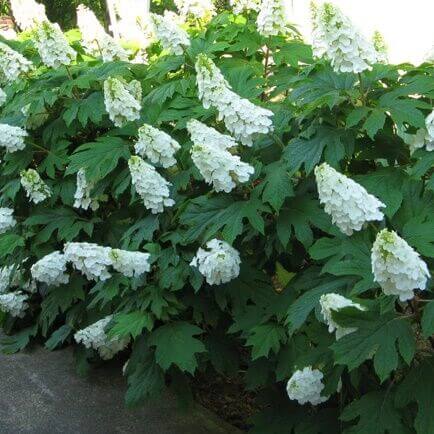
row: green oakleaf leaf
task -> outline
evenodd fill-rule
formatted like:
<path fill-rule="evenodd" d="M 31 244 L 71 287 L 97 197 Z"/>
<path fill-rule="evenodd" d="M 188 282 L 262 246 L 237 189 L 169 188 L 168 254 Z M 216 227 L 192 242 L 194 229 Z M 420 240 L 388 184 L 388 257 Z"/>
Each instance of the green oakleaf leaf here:
<path fill-rule="evenodd" d="M 284 327 L 281 326 L 275 323 L 269 323 L 256 326 L 251 330 L 251 334 L 246 342 L 246 346 L 252 346 L 252 360 L 255 360 L 261 357 L 268 357 L 270 350 L 277 354 L 281 346 L 281 344 L 286 342 L 287 336 Z"/>

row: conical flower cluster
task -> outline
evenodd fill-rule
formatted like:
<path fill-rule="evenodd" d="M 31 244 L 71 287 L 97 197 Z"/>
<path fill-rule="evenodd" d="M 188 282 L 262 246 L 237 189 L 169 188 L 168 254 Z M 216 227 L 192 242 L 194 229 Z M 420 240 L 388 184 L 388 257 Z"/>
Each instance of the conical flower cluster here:
<path fill-rule="evenodd" d="M 14 19 L 20 29 L 24 31 L 31 29 L 37 25 L 45 21 L 48 21 L 45 10 L 45 6 L 32 0 L 10 0 L 10 3 Z"/>
<path fill-rule="evenodd" d="M 69 283 L 69 277 L 66 271 L 67 264 L 65 255 L 59 251 L 55 251 L 45 256 L 34 264 L 31 268 L 31 272 L 32 278 L 36 281 L 45 283 L 48 285 L 58 286 L 59 285 Z"/>
<path fill-rule="evenodd" d="M 140 118 L 141 103 L 142 95 L 142 89 L 140 84 L 136 79 L 128 83 L 124 80 L 120 78 L 110 78 L 104 81 L 104 100 L 106 110 L 111 120 L 117 127 L 121 127 L 129 121 L 134 121 Z"/>
<path fill-rule="evenodd" d="M 313 40 L 312 42 L 314 55 L 319 58 L 324 57 L 331 62 L 333 69 L 337 72 L 346 72 L 359 73 L 370 68 L 371 65 L 377 62 L 377 53 L 372 43 L 366 40 L 350 21 L 337 7 L 330 3 L 323 3 L 319 8 L 314 10 L 313 17 Z"/>
<path fill-rule="evenodd" d="M 383 220 L 384 216 L 380 209 L 386 206 L 374 196 L 368 193 L 361 185 L 341 174 L 327 164 L 323 163 L 315 168 L 315 174 L 318 190 L 320 202 L 325 205 L 325 212 L 332 216 L 332 221 L 345 235 L 352 235 L 353 231 L 360 231 L 366 222 Z"/>
<path fill-rule="evenodd" d="M 128 61 L 128 54 L 104 29 L 93 12 L 93 11 L 83 5 L 79 5 L 77 9 L 77 24 L 80 30 L 84 47 L 89 54 L 96 57 L 100 56 L 104 62 L 108 62 L 116 60 Z"/>
<path fill-rule="evenodd" d="M 114 269 L 122 274 L 127 277 L 139 277 L 145 273 L 150 271 L 151 266 L 149 261 L 150 255 L 149 253 L 135 252 L 117 249 L 112 249 L 110 255 L 112 263 Z"/>
<path fill-rule="evenodd" d="M 34 36 L 34 41 L 42 61 L 47 67 L 57 68 L 63 65 L 70 65 L 72 61 L 76 59 L 76 53 L 70 46 L 65 36 L 57 23 L 52 23 L 48 21 L 44 21 L 35 29 Z"/>
<path fill-rule="evenodd" d="M 1 207 L 0 210 L 0 234 L 1 234 L 7 231 L 16 225 L 16 221 L 13 215 L 14 211 L 13 209 Z"/>
<path fill-rule="evenodd" d="M 169 187 L 170 183 L 165 180 L 155 169 L 155 168 L 147 163 L 137 156 L 132 156 L 128 163 L 132 179 L 132 182 L 137 192 L 143 200 L 146 208 L 150 210 L 154 214 L 163 212 L 165 207 L 169 207 L 173 206 L 175 202 L 170 197 Z"/>
<path fill-rule="evenodd" d="M 227 243 L 221 240 L 213 239 L 206 244 L 206 249 L 199 248 L 190 265 L 198 268 L 199 272 L 204 276 L 209 285 L 217 285 L 228 282 L 238 277 L 240 270 L 240 264 L 241 262 L 239 252 Z"/>
<path fill-rule="evenodd" d="M 12 292 L 10 293 L 0 294 L 0 310 L 9 314 L 14 317 L 23 317 L 26 309 L 28 308 L 27 300 L 29 296 L 20 292 Z"/>
<path fill-rule="evenodd" d="M 111 315 L 75 333 L 74 338 L 77 343 L 82 343 L 87 348 L 92 348 L 97 351 L 102 359 L 108 360 L 114 357 L 114 355 L 123 350 L 129 344 L 129 338 L 118 339 L 114 338 L 110 340 L 106 334 L 105 329 L 112 319 Z"/>
<path fill-rule="evenodd" d="M 85 275 L 88 280 L 101 281 L 108 280 L 111 276 L 107 268 L 113 264 L 110 256 L 111 248 L 107 247 L 103 247 L 93 243 L 81 242 L 71 242 L 65 244 L 64 249 L 65 258 L 66 262 L 72 263 L 73 267 Z"/>
<path fill-rule="evenodd" d="M 40 177 L 37 171 L 33 169 L 29 169 L 21 172 L 21 184 L 24 189 L 29 200 L 36 204 L 41 202 L 50 197 L 52 193 L 50 189 Z"/>
<path fill-rule="evenodd" d="M 173 139 L 165 132 L 151 126 L 152 125 L 145 124 L 138 130 L 138 140 L 135 145 L 135 150 L 137 154 L 150 160 L 154 164 L 158 164 L 165 168 L 171 167 L 177 163 L 174 155 L 181 147 L 177 141 Z"/>
<path fill-rule="evenodd" d="M 313 405 L 317 405 L 328 400 L 328 397 L 321 396 L 321 393 L 325 386 L 322 381 L 323 377 L 323 373 L 317 369 L 313 369 L 309 366 L 304 368 L 303 370 L 297 370 L 290 379 L 287 384 L 287 389 L 288 397 L 292 400 L 296 400 L 300 404 L 310 403 Z"/>
<path fill-rule="evenodd" d="M 6 148 L 6 151 L 12 153 L 24 149 L 26 145 L 25 144 L 24 140 L 29 134 L 23 129 L 19 127 L 13 126 L 6 124 L 0 124 L 0 147 Z"/>
<path fill-rule="evenodd" d="M 200 54 L 197 59 L 195 67 L 197 74 L 196 78 L 198 87 L 199 98 L 202 100 L 203 106 L 207 109 L 211 107 L 217 109 L 218 113 L 218 119 L 223 120 L 228 131 L 234 136 L 236 140 L 240 140 L 245 145 L 251 146 L 253 142 L 253 138 L 258 134 L 266 134 L 273 130 L 271 118 L 274 114 L 270 111 L 255 105 L 246 99 L 242 98 L 231 90 L 230 86 L 220 71 L 209 57 L 204 54 Z"/>
<path fill-rule="evenodd" d="M 334 293 L 329 293 L 321 296 L 319 302 L 320 302 L 321 310 L 324 320 L 328 326 L 328 330 L 331 334 L 336 330 L 336 339 L 340 339 L 340 338 L 357 330 L 357 328 L 342 327 L 334 321 L 332 315 L 332 311 L 338 311 L 343 308 L 348 307 L 352 307 L 356 308 L 360 310 L 365 310 L 360 304 L 356 303 L 349 299 L 338 294 Z"/>
<path fill-rule="evenodd" d="M 1 42 L 0 43 L 0 81 L 13 82 L 19 78 L 21 74 L 28 73 L 32 67 L 32 63 L 19 53 L 10 48 L 9 46 Z"/>
<path fill-rule="evenodd" d="M 240 156 L 232 155 L 225 147 L 230 138 L 203 124 L 198 121 L 192 120 L 186 125 L 191 135 L 193 143 L 191 150 L 192 160 L 208 184 L 212 184 L 214 188 L 217 192 L 223 191 L 229 193 L 236 187 L 237 183 L 243 183 L 248 181 L 250 177 L 254 172 L 254 168 L 248 164 L 241 161 Z M 213 130 L 208 138 L 204 137 L 209 130 Z"/>
<path fill-rule="evenodd" d="M 203 20 L 208 21 L 216 14 L 215 7 L 212 0 L 175 0 L 175 4 L 181 17 L 187 18 L 190 17 Z"/>
<path fill-rule="evenodd" d="M 230 4 L 233 10 L 234 14 L 241 14 L 244 12 L 255 11 L 259 11 L 260 5 L 260 1 L 258 0 L 230 0 Z"/>
<path fill-rule="evenodd" d="M 164 16 L 152 13 L 150 17 L 152 23 L 155 36 L 160 42 L 163 48 L 169 52 L 176 55 L 180 55 L 184 52 L 184 48 L 190 46 L 190 40 L 187 33 L 172 20 L 171 20 L 169 16 Z"/>
<path fill-rule="evenodd" d="M 422 260 L 417 252 L 403 239 L 396 234 L 396 232 L 383 229 L 377 236 L 372 248 L 371 257 L 372 271 L 374 275 L 374 280 L 379 283 L 383 291 L 387 295 L 397 295 L 402 302 L 413 298 L 415 289 L 425 290 L 427 281 L 430 276 L 426 263 Z"/>
<path fill-rule="evenodd" d="M 266 37 L 273 36 L 286 33 L 287 29 L 287 13 L 284 0 L 262 0 L 257 18 L 257 29 L 260 34 Z"/>
<path fill-rule="evenodd" d="M 86 178 L 86 174 L 84 169 L 80 169 L 77 173 L 77 184 L 76 191 L 74 195 L 74 202 L 73 206 L 76 208 L 81 208 L 85 210 L 89 209 L 89 207 L 94 211 L 99 208 L 99 204 L 97 199 L 91 199 L 91 192 L 94 187 L 94 183 L 88 183 Z"/>
<path fill-rule="evenodd" d="M 377 54 L 377 61 L 380 63 L 387 63 L 388 61 L 388 51 L 386 43 L 382 35 L 379 31 L 375 31 L 372 40 L 373 45 L 375 50 Z"/>

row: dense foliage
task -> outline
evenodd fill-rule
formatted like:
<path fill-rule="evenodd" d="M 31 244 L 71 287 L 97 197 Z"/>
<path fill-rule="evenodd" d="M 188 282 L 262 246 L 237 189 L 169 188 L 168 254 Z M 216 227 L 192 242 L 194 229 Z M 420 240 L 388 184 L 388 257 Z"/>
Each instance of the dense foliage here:
<path fill-rule="evenodd" d="M 242 377 L 247 389 L 257 392 L 259 413 L 254 417 L 252 433 L 404 433 L 433 434 L 434 424 L 431 411 L 434 386 L 434 300 L 426 267 L 434 266 L 434 152 L 415 146 L 416 139 L 429 134 L 425 120 L 434 107 L 434 64 L 417 66 L 377 63 L 359 73 L 335 72 L 328 60 L 314 60 L 311 48 L 301 40 L 294 29 L 265 37 L 257 32 L 255 11 L 236 16 L 227 11 L 214 16 L 208 24 L 188 25 L 190 43 L 174 56 L 155 43 L 147 47 L 148 63 L 106 62 L 87 56 L 75 30 L 67 36 L 77 56 L 52 69 L 43 65 L 32 38 L 7 43 L 38 66 L 3 88 L 8 98 L 0 111 L 0 123 L 26 129 L 28 136 L 2 141 L 1 206 L 13 209 L 14 224 L 5 213 L 0 243 L 1 266 L 13 269 L 0 293 L 27 295 L 0 317 L 1 325 L 10 335 L 3 343 L 3 352 L 17 352 L 35 338 L 43 338 L 49 350 L 72 343 L 80 372 L 85 372 L 98 357 L 109 358 L 121 349 L 130 357 L 124 371 L 128 382 L 127 405 L 133 405 L 156 395 L 166 384 L 187 395 L 191 378 L 198 372 Z M 217 110 L 233 110 L 237 95 L 250 100 L 266 134 L 255 134 L 252 147 L 229 116 L 218 116 Z M 204 79 L 198 91 L 197 74 L 214 73 L 211 58 L 235 92 L 222 102 L 203 95 L 215 84 L 225 96 L 224 81 Z M 141 143 L 155 133 L 167 153 L 144 153 Z M 191 119 L 215 129 L 204 133 Z M 231 178 L 214 174 L 228 166 Z M 217 272 L 213 264 L 223 258 L 224 264 Z M 273 131 L 267 124 L 270 109 Z"/>

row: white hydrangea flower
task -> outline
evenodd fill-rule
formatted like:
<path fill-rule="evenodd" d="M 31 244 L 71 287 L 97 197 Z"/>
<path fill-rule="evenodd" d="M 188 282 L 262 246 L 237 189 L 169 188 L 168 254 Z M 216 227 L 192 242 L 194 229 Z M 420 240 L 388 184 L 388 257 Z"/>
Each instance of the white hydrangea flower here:
<path fill-rule="evenodd" d="M 85 170 L 82 167 L 77 173 L 77 184 L 76 191 L 74 195 L 75 200 L 73 206 L 76 208 L 81 208 L 85 210 L 89 209 L 89 206 L 95 212 L 99 207 L 98 200 L 90 197 L 90 193 L 94 187 L 94 183 L 89 183 L 86 178 Z"/>
<path fill-rule="evenodd" d="M 319 301 L 321 308 L 321 312 L 328 327 L 328 332 L 333 333 L 336 329 L 336 339 L 340 339 L 340 338 L 357 330 L 357 328 L 351 327 L 343 327 L 336 323 L 333 319 L 332 315 L 332 311 L 337 311 L 340 309 L 347 307 L 352 307 L 356 308 L 360 310 L 365 310 L 362 306 L 345 297 L 335 293 L 329 293 L 321 296 Z"/>
<path fill-rule="evenodd" d="M 151 13 L 150 17 L 155 35 L 160 42 L 163 48 L 173 54 L 180 55 L 184 53 L 184 47 L 188 47 L 190 44 L 190 40 L 188 34 L 172 20 L 169 17 Z"/>
<path fill-rule="evenodd" d="M 227 129 L 235 138 L 247 146 L 251 146 L 253 142 L 253 138 L 258 134 L 266 134 L 272 131 L 273 127 L 271 118 L 273 114 L 271 111 L 257 106 L 246 99 L 241 97 L 232 91 L 228 83 L 220 71 L 209 57 L 204 54 L 200 54 L 197 59 L 195 66 L 197 74 L 196 78 L 197 82 L 199 97 L 202 101 L 203 105 L 206 109 L 212 107 L 218 110 L 218 120 L 223 120 Z"/>
<path fill-rule="evenodd" d="M 142 95 L 142 89 L 140 84 L 136 79 L 128 83 L 124 80 L 120 78 L 108 78 L 104 83 L 104 100 L 106 110 L 111 120 L 117 127 L 121 127 L 129 121 L 134 121 L 140 118 L 141 103 Z"/>
<path fill-rule="evenodd" d="M 365 39 L 348 18 L 334 5 L 330 3 L 323 3 L 318 9 L 314 10 L 313 17 L 313 31 L 312 40 L 313 52 L 316 57 L 320 58 L 324 57 L 331 62 L 333 69 L 337 72 L 348 72 L 359 73 L 370 68 L 370 66 L 378 61 L 376 50 L 371 42 Z"/>
<path fill-rule="evenodd" d="M 167 133 L 145 123 L 138 131 L 138 140 L 135 145 L 135 152 L 141 156 L 147 158 L 154 164 L 160 164 L 162 167 L 167 168 L 177 164 L 174 155 L 181 147 L 177 141 L 173 139 Z"/>
<path fill-rule="evenodd" d="M 317 405 L 328 400 L 328 397 L 321 396 L 321 393 L 325 386 L 322 381 L 323 377 L 323 373 L 317 369 L 313 369 L 309 366 L 301 370 L 296 370 L 287 383 L 287 392 L 288 396 L 291 400 L 295 400 L 302 405 L 310 402 L 313 405 Z"/>
<path fill-rule="evenodd" d="M 16 22 L 20 29 L 24 31 L 28 30 L 45 21 L 48 21 L 46 14 L 45 7 L 43 4 L 38 3 L 33 0 L 10 0 L 10 3 L 15 22 Z"/>
<path fill-rule="evenodd" d="M 19 53 L 12 49 L 7 45 L 1 42 L 0 43 L 0 79 L 4 79 L 4 80 L 9 82 L 13 82 L 18 79 L 21 74 L 28 73 L 32 67 L 32 63 Z"/>
<path fill-rule="evenodd" d="M 266 37 L 287 33 L 287 11 L 285 5 L 284 0 L 262 0 L 257 18 L 257 29 L 260 34 Z"/>
<path fill-rule="evenodd" d="M 108 271 L 108 267 L 112 265 L 112 260 L 110 256 L 111 248 L 107 247 L 103 247 L 93 243 L 81 242 L 70 242 L 65 244 L 64 251 L 66 262 L 71 262 L 74 268 L 84 274 L 88 280 L 101 281 L 109 279 L 111 275 Z"/>
<path fill-rule="evenodd" d="M 24 140 L 29 134 L 23 129 L 19 127 L 13 126 L 6 124 L 0 124 L 0 147 L 5 147 L 6 151 L 12 153 L 17 151 L 22 150 L 26 147 Z"/>
<path fill-rule="evenodd" d="M 372 249 L 371 256 L 372 271 L 374 275 L 374 280 L 379 283 L 383 291 L 387 295 L 397 295 L 402 302 L 413 298 L 415 289 L 425 290 L 427 281 L 430 276 L 426 263 L 422 260 L 417 252 L 403 239 L 396 234 L 396 232 L 384 229 L 378 233 Z"/>
<path fill-rule="evenodd" d="M 14 292 L 12 293 L 0 294 L 0 310 L 9 314 L 15 317 L 23 317 L 26 309 L 28 308 L 27 300 L 29 296 L 20 292 Z"/>
<path fill-rule="evenodd" d="M 433 151 L 434 149 L 434 109 L 426 118 L 425 123 L 427 132 L 425 145 L 427 150 L 429 151 Z"/>
<path fill-rule="evenodd" d="M 77 8 L 77 24 L 81 33 L 84 47 L 89 54 L 96 57 L 101 56 L 104 62 L 108 62 L 116 60 L 128 61 L 128 53 L 108 34 L 106 32 L 91 9 L 83 5 L 79 5 Z"/>
<path fill-rule="evenodd" d="M 410 151 L 412 153 L 421 148 L 426 147 L 426 151 L 434 151 L 434 140 L 429 138 L 430 137 L 426 128 L 421 128 L 417 130 L 415 134 L 410 134 L 406 132 L 401 128 L 397 127 L 397 133 L 399 137 L 401 137 L 406 144 L 409 145 Z"/>
<path fill-rule="evenodd" d="M 374 196 L 370 194 L 359 184 L 344 175 L 341 174 L 327 164 L 323 163 L 315 168 L 315 174 L 318 190 L 320 202 L 325 205 L 324 209 L 327 214 L 331 215 L 333 223 L 346 235 L 352 235 L 353 231 L 360 231 L 366 222 L 383 220 L 384 216 L 380 209 L 386 206 Z"/>
<path fill-rule="evenodd" d="M 35 29 L 34 36 L 34 41 L 42 61 L 46 66 L 54 68 L 58 68 L 63 65 L 70 65 L 72 61 L 74 61 L 76 57 L 76 52 L 71 47 L 62 31 L 57 23 L 52 23 L 48 21 L 44 21 Z"/>
<path fill-rule="evenodd" d="M 50 197 L 52 193 L 50 189 L 40 177 L 37 171 L 33 169 L 29 169 L 21 172 L 21 184 L 25 191 L 27 196 L 32 202 L 36 204 L 41 202 Z"/>
<path fill-rule="evenodd" d="M 4 90 L 0 88 L 0 107 L 4 105 L 6 103 L 7 99 L 7 95 L 4 91 Z"/>
<path fill-rule="evenodd" d="M 74 338 L 77 343 L 82 343 L 87 348 L 92 348 L 97 351 L 102 359 L 108 360 L 114 357 L 114 355 L 121 351 L 129 344 L 130 340 L 129 338 L 115 339 L 109 339 L 105 331 L 105 329 L 114 316 L 111 315 L 75 333 Z"/>
<path fill-rule="evenodd" d="M 2 207 L 0 207 L 0 234 L 4 233 L 15 226 L 16 225 L 16 221 L 13 215 L 14 211 L 13 209 Z"/>
<path fill-rule="evenodd" d="M 209 21 L 216 13 L 215 7 L 212 0 L 175 0 L 175 4 L 179 12 L 182 17 L 187 17 L 191 16 L 194 18 Z"/>
<path fill-rule="evenodd" d="M 237 182 L 242 183 L 247 182 L 254 172 L 254 168 L 248 164 L 241 161 L 239 156 L 233 155 L 226 149 L 227 145 L 233 146 L 233 143 L 228 136 L 221 134 L 217 131 L 204 125 L 198 121 L 193 120 L 187 123 L 187 127 L 194 143 L 191 149 L 192 160 L 208 184 L 212 184 L 214 188 L 217 192 L 223 191 L 228 193 L 236 187 Z M 208 140 L 205 135 L 208 130 L 212 130 Z"/>
<path fill-rule="evenodd" d="M 240 264 L 241 262 L 239 252 L 227 243 L 218 239 L 214 239 L 206 243 L 206 249 L 199 248 L 190 265 L 198 268 L 199 272 L 204 276 L 209 285 L 217 285 L 228 282 L 238 277 L 240 270 Z"/>
<path fill-rule="evenodd" d="M 167 181 L 156 171 L 154 167 L 150 165 L 137 156 L 132 156 L 128 163 L 134 187 L 143 200 L 146 208 L 150 210 L 154 214 L 160 213 L 164 211 L 164 207 L 169 207 L 173 206 L 175 202 L 169 198 L 170 193 L 168 188 L 171 184 Z"/>
<path fill-rule="evenodd" d="M 150 271 L 151 267 L 149 261 L 150 253 L 134 252 L 117 249 L 112 249 L 110 256 L 112 260 L 112 264 L 114 269 L 122 274 L 127 277 L 139 277 L 145 273 Z"/>
<path fill-rule="evenodd" d="M 234 14 L 241 14 L 244 12 L 255 11 L 259 11 L 260 5 L 260 0 L 230 0 L 230 4 L 233 9 Z"/>
<path fill-rule="evenodd" d="M 375 31 L 372 38 L 372 42 L 375 50 L 377 54 L 377 61 L 380 63 L 387 63 L 388 61 L 388 49 L 385 41 L 382 35 L 379 31 Z"/>
<path fill-rule="evenodd" d="M 57 286 L 63 284 L 69 283 L 69 277 L 66 272 L 67 264 L 66 258 L 64 254 L 58 251 L 55 251 L 42 258 L 31 266 L 31 274 L 34 280 L 39 282 L 43 282 L 49 285 Z"/>
<path fill-rule="evenodd" d="M 19 275 L 18 271 L 14 265 L 9 265 L 11 266 L 5 266 L 0 268 L 0 294 L 1 294 L 5 293 L 10 286 L 15 286 L 17 278 L 19 277 Z"/>

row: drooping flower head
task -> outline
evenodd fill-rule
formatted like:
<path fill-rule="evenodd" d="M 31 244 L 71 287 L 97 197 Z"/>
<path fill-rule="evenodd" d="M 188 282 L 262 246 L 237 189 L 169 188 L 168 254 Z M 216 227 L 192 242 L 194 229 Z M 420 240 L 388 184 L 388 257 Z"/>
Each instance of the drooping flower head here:
<path fill-rule="evenodd" d="M 23 317 L 26 309 L 28 308 L 27 300 L 29 296 L 20 292 L 12 292 L 8 293 L 0 294 L 0 310 L 9 314 L 14 317 Z"/>
<path fill-rule="evenodd" d="M 230 5 L 232 6 L 234 14 L 242 14 L 243 12 L 258 11 L 260 7 L 260 0 L 230 0 Z"/>
<path fill-rule="evenodd" d="M 191 17 L 195 19 L 200 19 L 204 21 L 208 21 L 216 14 L 215 7 L 212 0 L 175 0 L 175 4 L 178 10 L 181 17 L 187 18 Z"/>
<path fill-rule="evenodd" d="M 21 184 L 25 191 L 27 196 L 32 202 L 36 204 L 41 202 L 50 197 L 52 193 L 50 189 L 40 177 L 37 171 L 33 169 L 29 169 L 21 172 Z"/>
<path fill-rule="evenodd" d="M 34 37 L 34 41 L 42 61 L 47 67 L 57 68 L 63 65 L 69 65 L 76 59 L 76 53 L 70 46 L 65 36 L 57 23 L 52 23 L 48 21 L 45 21 L 35 28 Z"/>
<path fill-rule="evenodd" d="M 141 103 L 142 95 L 142 89 L 140 83 L 136 79 L 128 83 L 123 78 L 109 78 L 104 81 L 104 100 L 106 110 L 111 120 L 117 127 L 121 127 L 129 121 L 134 121 L 140 118 Z"/>
<path fill-rule="evenodd" d="M 385 41 L 382 35 L 379 31 L 375 31 L 372 38 L 373 45 L 375 50 L 377 54 L 377 61 L 380 63 L 387 63 L 388 61 L 388 49 Z"/>
<path fill-rule="evenodd" d="M 298 370 L 294 372 L 287 384 L 287 390 L 288 396 L 291 400 L 295 400 L 302 405 L 310 402 L 313 405 L 317 405 L 328 400 L 328 397 L 321 396 L 321 393 L 325 386 L 322 381 L 323 377 L 323 373 L 317 369 L 313 369 L 309 366 L 302 370 Z"/>
<path fill-rule="evenodd" d="M 228 193 L 234 189 L 238 183 L 243 183 L 248 181 L 250 177 L 254 172 L 254 168 L 241 160 L 239 156 L 231 154 L 225 147 L 231 139 L 221 133 L 197 121 L 189 121 L 187 128 L 191 135 L 194 144 L 191 149 L 191 155 L 194 163 L 207 183 L 212 185 L 217 192 L 223 191 Z M 212 130 L 209 142 L 205 136 L 207 130 Z"/>
<path fill-rule="evenodd" d="M 340 339 L 340 338 L 357 330 L 357 328 L 351 327 L 343 327 L 334 321 L 332 315 L 332 311 L 338 311 L 343 308 L 348 307 L 352 307 L 356 308 L 360 310 L 365 310 L 359 303 L 355 303 L 351 300 L 338 294 L 334 293 L 329 293 L 321 296 L 319 302 L 320 302 L 321 310 L 324 320 L 328 326 L 328 332 L 333 333 L 336 329 L 336 339 Z"/>
<path fill-rule="evenodd" d="M 262 0 L 257 18 L 257 29 L 260 34 L 266 37 L 273 36 L 280 34 L 285 34 L 287 31 L 287 12 L 284 0 Z"/>
<path fill-rule="evenodd" d="M 14 210 L 9 208 L 1 207 L 0 210 L 0 234 L 1 234 L 7 231 L 12 228 L 16 225 L 16 221 L 13 215 L 14 211 Z"/>
<path fill-rule="evenodd" d="M 116 60 L 128 61 L 128 54 L 104 29 L 93 12 L 93 11 L 83 5 L 79 5 L 77 8 L 77 23 L 81 33 L 84 47 L 89 54 L 96 57 L 101 56 L 104 62 L 108 62 Z"/>
<path fill-rule="evenodd" d="M 91 192 L 94 187 L 94 183 L 89 183 L 86 178 L 86 174 L 84 169 L 80 169 L 77 173 L 77 184 L 76 191 L 74 195 L 75 200 L 73 206 L 76 208 L 81 208 L 85 210 L 89 209 L 89 207 L 94 211 L 99 208 L 99 203 L 97 199 L 91 197 Z"/>
<path fill-rule="evenodd" d="M 434 109 L 426 118 L 425 122 L 427 134 L 426 137 L 426 148 L 429 152 L 434 150 Z"/>
<path fill-rule="evenodd" d="M 198 55 L 195 67 L 197 74 L 196 78 L 197 82 L 199 97 L 202 101 L 204 108 L 215 108 L 218 112 L 218 120 L 223 120 L 227 129 L 235 138 L 247 146 L 251 146 L 256 135 L 270 133 L 273 128 L 271 119 L 273 115 L 271 111 L 257 106 L 246 99 L 241 97 L 232 91 L 229 84 L 211 59 L 204 54 Z"/>
<path fill-rule="evenodd" d="M 114 355 L 123 350 L 128 344 L 130 340 L 129 338 L 124 338 L 120 339 L 114 338 L 110 339 L 106 334 L 105 329 L 112 319 L 111 315 L 75 333 L 74 338 L 77 343 L 82 343 L 87 348 L 92 348 L 97 351 L 102 359 L 108 360 L 114 357 Z"/>
<path fill-rule="evenodd" d="M 237 147 L 239 145 L 234 138 L 226 134 L 223 134 L 201 122 L 194 119 L 190 119 L 187 124 L 187 128 L 193 142 L 200 144 L 205 144 L 214 148 L 218 148 L 224 150 Z"/>
<path fill-rule="evenodd" d="M 58 286 L 59 285 L 69 283 L 69 277 L 66 271 L 67 264 L 65 255 L 58 251 L 54 251 L 41 259 L 31 266 L 31 272 L 32 278 L 36 281 L 42 282 L 48 285 Z"/>
<path fill-rule="evenodd" d="M 396 234 L 396 232 L 384 229 L 378 233 L 372 249 L 371 256 L 372 271 L 374 275 L 374 280 L 379 283 L 383 291 L 387 295 L 397 295 L 402 302 L 413 298 L 415 289 L 425 290 L 427 281 L 430 276 L 426 263 L 422 260 L 417 252 L 403 239 Z"/>
<path fill-rule="evenodd" d="M 0 147 L 6 148 L 6 152 L 12 153 L 17 151 L 22 150 L 26 147 L 24 140 L 29 134 L 23 129 L 19 127 L 13 126 L 6 124 L 0 124 Z"/>
<path fill-rule="evenodd" d="M 228 282 L 238 277 L 240 270 L 240 264 L 241 262 L 239 252 L 227 243 L 217 239 L 213 239 L 206 244 L 206 249 L 199 248 L 190 265 L 198 268 L 199 272 L 204 276 L 209 285 L 217 285 Z"/>
<path fill-rule="evenodd" d="M 330 3 L 325 3 L 316 8 L 313 14 L 313 29 L 312 42 L 314 55 L 319 58 L 323 57 L 330 61 L 333 68 L 336 72 L 348 72 L 359 73 L 370 68 L 371 65 L 377 62 L 377 54 L 372 43 L 366 40 L 345 15 L 334 5 Z"/>
<path fill-rule="evenodd" d="M 156 37 L 160 42 L 163 48 L 169 52 L 176 55 L 180 55 L 184 52 L 184 48 L 190 46 L 190 40 L 188 34 L 172 20 L 169 17 L 151 13 L 150 17 L 154 32 Z"/>
<path fill-rule="evenodd" d="M 19 53 L 11 48 L 7 45 L 1 42 L 0 43 L 0 81 L 15 82 L 20 76 L 20 75 L 28 73 L 32 67 L 32 63 Z"/>
<path fill-rule="evenodd" d="M 173 206 L 175 202 L 170 198 L 169 183 L 156 171 L 154 167 L 150 165 L 137 156 L 132 156 L 128 163 L 132 179 L 132 182 L 137 192 L 143 200 L 146 208 L 150 210 L 154 214 L 163 212 L 165 207 L 169 207 Z"/>
<path fill-rule="evenodd" d="M 45 10 L 45 6 L 32 0 L 10 0 L 10 3 L 14 19 L 20 29 L 24 31 L 31 29 L 44 21 L 48 21 Z"/>
<path fill-rule="evenodd" d="M 111 276 L 107 268 L 113 264 L 110 256 L 111 248 L 107 247 L 103 247 L 93 243 L 81 242 L 71 242 L 65 244 L 64 251 L 66 262 L 71 262 L 75 269 L 83 273 L 88 280 L 101 281 L 108 280 Z"/>
<path fill-rule="evenodd" d="M 149 271 L 151 267 L 149 261 L 150 255 L 149 253 L 135 252 L 117 249 L 112 249 L 110 255 L 112 260 L 112 264 L 114 269 L 122 274 L 127 277 L 138 277 Z"/>
<path fill-rule="evenodd" d="M 341 174 L 327 164 L 323 163 L 315 168 L 315 174 L 318 190 L 320 202 L 325 205 L 325 212 L 332 216 L 332 221 L 345 235 L 352 235 L 353 231 L 360 231 L 366 222 L 383 220 L 384 216 L 380 209 L 386 206 L 374 196 L 370 194 L 359 184 L 344 175 Z"/>
<path fill-rule="evenodd" d="M 153 164 L 160 164 L 162 167 L 167 168 L 177 164 L 174 155 L 181 147 L 177 141 L 173 139 L 166 133 L 145 123 L 138 131 L 138 140 L 135 145 L 135 150 L 138 155 L 148 158 Z"/>

